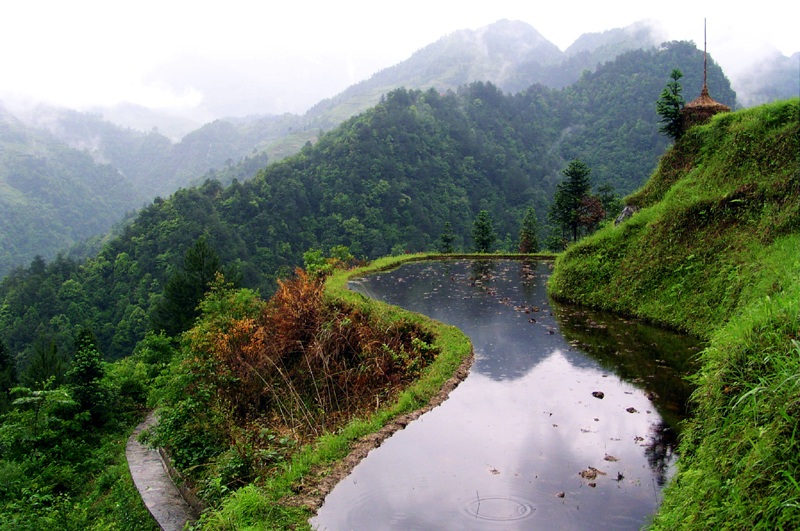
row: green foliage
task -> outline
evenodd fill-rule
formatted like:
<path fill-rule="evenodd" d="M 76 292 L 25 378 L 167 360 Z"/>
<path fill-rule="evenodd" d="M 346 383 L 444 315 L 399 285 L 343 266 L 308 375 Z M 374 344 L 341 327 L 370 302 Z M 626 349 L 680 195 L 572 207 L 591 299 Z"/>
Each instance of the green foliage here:
<path fill-rule="evenodd" d="M 16 363 L 10 352 L 6 348 L 1 339 L 0 341 L 0 415 L 9 409 L 10 403 L 10 398 L 8 393 L 11 388 L 16 386 L 18 379 L 16 367 Z"/>
<path fill-rule="evenodd" d="M 493 245 L 497 238 L 491 217 L 487 211 L 481 210 L 473 223 L 472 234 L 475 251 L 481 253 L 487 253 L 491 251 Z"/>
<path fill-rule="evenodd" d="M 46 382 L 52 381 L 54 385 L 59 385 L 65 381 L 66 365 L 63 359 L 58 353 L 58 348 L 54 340 L 51 339 L 39 338 L 33 347 L 33 352 L 28 365 L 22 376 L 22 382 L 30 387 L 40 389 L 44 387 Z"/>
<path fill-rule="evenodd" d="M 189 329 L 199 314 L 198 306 L 204 295 L 217 275 L 221 273 L 222 269 L 220 258 L 216 252 L 209 244 L 204 234 L 186 251 L 182 267 L 174 271 L 167 281 L 161 301 L 154 308 L 153 329 L 157 331 L 163 331 L 170 336 L 175 336 Z"/>
<path fill-rule="evenodd" d="M 324 277 L 332 273 L 334 270 L 348 267 L 354 262 L 355 258 L 346 246 L 340 245 L 331 248 L 329 257 L 325 257 L 321 250 L 312 249 L 303 254 L 304 268 L 307 273 L 313 277 Z"/>
<path fill-rule="evenodd" d="M 709 124 L 689 130 L 663 159 L 649 183 L 629 200 L 643 208 L 620 226 L 609 226 L 573 246 L 558 259 L 548 288 L 553 296 L 637 316 L 694 333 L 710 341 L 701 358 L 702 366 L 695 379 L 698 387 L 692 398 L 695 415 L 688 423 L 680 450 L 679 470 L 654 524 L 657 529 L 696 528 L 770 529 L 792 528 L 800 516 L 798 413 L 800 311 L 800 178 L 797 171 L 797 155 L 800 151 L 800 100 L 796 99 L 714 117 Z"/>
<path fill-rule="evenodd" d="M 658 50 L 625 53 L 560 91 L 536 85 L 511 95 L 488 83 L 474 83 L 449 93 L 400 89 L 388 93 L 378 105 L 314 140 L 296 155 L 265 167 L 247 182 L 233 181 L 227 188 L 215 180 L 182 190 L 165 199 L 158 198 L 105 242 L 99 254 L 81 264 L 65 256 L 13 270 L 0 284 L 0 335 L 18 358 L 21 372 L 27 366 L 37 337 L 51 337 L 62 354 L 70 351 L 75 330 L 86 326 L 95 332 L 99 349 L 110 361 L 129 355 L 149 330 L 170 276 L 182 269 L 181 259 L 202 235 L 219 256 L 220 262 L 239 271 L 241 283 L 267 297 L 274 291 L 276 279 L 290 275 L 308 249 L 326 250 L 342 244 L 358 259 L 438 249 L 444 223 L 451 223 L 454 249 L 468 249 L 473 221 L 482 209 L 490 213 L 497 236 L 495 247 L 507 251 L 516 250 L 521 221 L 528 207 L 547 213 L 564 160 L 580 159 L 592 168 L 592 178 L 626 194 L 642 183 L 668 143 L 658 132 L 653 102 L 662 88 L 665 72 L 677 65 L 685 73 L 686 91 L 702 85 L 702 53 L 689 43 L 671 43 Z M 719 100 L 733 105 L 735 96 L 718 67 L 711 62 L 708 75 Z M 562 236 L 551 233 L 548 247 L 558 249 Z M 594 202 L 587 207 L 587 221 L 597 213 Z M 206 131 L 213 138 L 224 126 Z"/>
<path fill-rule="evenodd" d="M 606 216 L 606 219 L 614 219 L 623 209 L 622 201 L 619 195 L 611 185 L 606 183 L 597 187 L 597 197 Z"/>
<path fill-rule="evenodd" d="M 659 132 L 663 133 L 675 140 L 679 139 L 683 133 L 683 125 L 681 112 L 685 102 L 681 94 L 682 90 L 680 80 L 684 74 L 678 69 L 673 69 L 670 75 L 671 81 L 667 83 L 658 100 L 656 106 L 656 111 L 661 118 L 660 121 Z"/>
<path fill-rule="evenodd" d="M 565 233 L 570 234 L 573 242 L 578 240 L 579 231 L 585 226 L 585 220 L 581 218 L 585 200 L 589 195 L 592 186 L 589 178 L 590 168 L 580 160 L 573 160 L 562 172 L 565 179 L 558 184 L 549 212 L 549 217 L 552 222 L 557 224 Z"/>
<path fill-rule="evenodd" d="M 532 207 L 527 209 L 525 216 L 522 221 L 522 224 L 520 229 L 518 249 L 520 253 L 534 253 L 539 251 L 539 224 L 535 209 Z"/>
<path fill-rule="evenodd" d="M 80 411 L 88 412 L 92 423 L 99 424 L 103 422 L 108 413 L 107 393 L 102 384 L 104 373 L 104 364 L 101 355 L 96 346 L 94 335 L 87 329 L 83 329 L 79 333 L 75 343 L 75 352 L 70 367 L 66 375 L 71 396 L 77 403 Z"/>
<path fill-rule="evenodd" d="M 446 222 L 444 226 L 443 231 L 440 236 L 439 251 L 446 254 L 452 254 L 455 250 L 453 245 L 456 237 L 455 236 L 452 226 L 450 222 Z"/>

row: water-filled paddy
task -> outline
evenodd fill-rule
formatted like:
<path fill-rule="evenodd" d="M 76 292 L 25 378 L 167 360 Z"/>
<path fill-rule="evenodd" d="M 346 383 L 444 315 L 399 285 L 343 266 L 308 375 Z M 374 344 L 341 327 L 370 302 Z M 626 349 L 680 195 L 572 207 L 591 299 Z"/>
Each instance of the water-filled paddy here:
<path fill-rule="evenodd" d="M 681 377 L 698 347 L 696 340 L 612 316 L 551 304 L 544 288 L 551 265 L 541 262 L 463 260 L 413 263 L 350 283 L 352 289 L 459 327 L 473 342 L 477 358 L 468 377 L 442 405 L 430 411 L 372 451 L 329 495 L 312 524 L 316 529 L 639 529 L 658 506 L 661 490 L 674 465 L 676 426 L 690 389 Z"/>

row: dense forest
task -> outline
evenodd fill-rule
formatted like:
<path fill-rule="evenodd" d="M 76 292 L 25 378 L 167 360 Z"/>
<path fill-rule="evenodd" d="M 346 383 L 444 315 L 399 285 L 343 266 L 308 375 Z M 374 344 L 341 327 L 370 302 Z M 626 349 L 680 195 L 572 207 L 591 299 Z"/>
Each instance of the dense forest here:
<path fill-rule="evenodd" d="M 108 164 L 97 164 L 89 154 L 68 147 L 49 134 L 26 127 L 0 107 L 0 274 L 2 277 L 23 259 L 28 262 L 44 250 L 65 249 L 88 238 L 108 231 L 111 226 L 109 219 L 120 219 L 121 215 L 145 204 L 146 196 L 140 195 L 132 184 Z"/>
<path fill-rule="evenodd" d="M 205 179 L 216 179 L 226 186 L 234 179 L 247 180 L 266 164 L 296 154 L 307 141 L 316 142 L 323 131 L 330 131 L 347 119 L 378 104 L 382 95 L 400 87 L 445 93 L 477 81 L 490 82 L 506 93 L 518 93 L 537 83 L 557 90 L 575 84 L 584 74 L 630 50 L 654 50 L 659 43 L 651 27 L 644 23 L 596 34 L 584 34 L 563 53 L 526 23 L 504 20 L 477 30 L 464 30 L 448 35 L 413 54 L 406 60 L 352 86 L 332 98 L 320 102 L 303 114 L 261 115 L 221 118 L 175 137 L 137 120 L 124 122 L 138 129 L 125 128 L 110 122 L 117 113 L 110 109 L 87 113 L 47 107 L 21 111 L 16 118 L 0 109 L 0 129 L 11 127 L 26 141 L 11 144 L 0 138 L 0 146 L 15 156 L 0 157 L 0 210 L 14 213 L 1 221 L 0 277 L 16 266 L 28 264 L 37 254 L 51 261 L 59 251 L 80 242 L 69 253 L 78 259 L 94 255 L 105 241 L 101 236 L 124 219 L 126 212 L 137 210 L 157 196 L 166 197 L 181 187 L 197 186 Z M 33 179 L 48 184 L 48 194 L 41 193 L 41 187 L 23 185 L 3 177 L 30 172 L 20 160 L 35 160 L 45 173 Z M 90 228 L 51 201 L 52 197 L 71 197 L 71 204 L 94 221 Z M 101 175 L 90 187 L 73 186 L 75 180 L 54 178 L 62 173 L 69 175 Z M 30 234 L 28 221 L 42 219 L 42 235 Z M 727 93 L 727 81 L 718 85 L 727 104 L 736 103 L 732 93 Z M 120 183 L 128 190 L 116 195 Z"/>
<path fill-rule="evenodd" d="M 672 43 L 659 50 L 628 52 L 561 91 L 536 85 L 521 93 L 507 95 L 490 83 L 475 83 L 447 93 L 399 89 L 389 94 L 376 107 L 349 120 L 294 156 L 261 169 L 253 179 L 225 187 L 213 179 L 196 188 L 184 189 L 143 209 L 97 256 L 81 263 L 62 256 L 48 263 L 38 257 L 28 267 L 15 269 L 0 284 L 0 334 L 24 372 L 38 344 L 54 344 L 66 363 L 70 356 L 76 327 L 87 327 L 96 334 L 99 348 L 109 360 L 127 356 L 148 330 L 153 330 L 156 308 L 163 303 L 166 281 L 185 268 L 184 256 L 200 237 L 240 283 L 267 295 L 274 289 L 274 281 L 302 263 L 305 251 L 344 245 L 358 258 L 436 249 L 446 223 L 452 229 L 454 249 L 472 249 L 471 226 L 480 210 L 490 214 L 498 237 L 495 249 L 514 250 L 523 217 L 530 207 L 535 210 L 546 239 L 548 207 L 568 161 L 580 158 L 590 169 L 594 187 L 610 186 L 619 194 L 628 193 L 643 183 L 669 140 L 658 132 L 655 102 L 673 67 L 684 69 L 686 93 L 698 92 L 702 82 L 702 53 L 689 43 Z M 708 78 L 718 100 L 732 102 L 736 99 L 720 69 L 712 64 Z"/>

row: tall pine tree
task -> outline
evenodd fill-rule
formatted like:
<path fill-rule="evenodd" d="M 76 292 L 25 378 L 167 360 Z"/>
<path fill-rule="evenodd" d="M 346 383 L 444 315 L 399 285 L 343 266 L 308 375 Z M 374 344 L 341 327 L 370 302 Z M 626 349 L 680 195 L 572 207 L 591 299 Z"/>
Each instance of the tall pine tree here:
<path fill-rule="evenodd" d="M 16 385 L 17 381 L 16 364 L 11 352 L 7 350 L 2 340 L 0 340 L 0 414 L 7 410 L 10 404 L 10 398 L 7 392 Z"/>
<path fill-rule="evenodd" d="M 590 195 L 591 187 L 589 176 L 590 170 L 588 166 L 581 161 L 576 159 L 570 162 L 566 169 L 562 172 L 565 178 L 562 182 L 558 183 L 553 202 L 550 208 L 549 215 L 552 222 L 571 235 L 573 241 L 577 241 L 582 222 L 581 215 L 585 198 Z"/>
<path fill-rule="evenodd" d="M 199 313 L 198 306 L 217 274 L 222 272 L 221 262 L 217 253 L 209 244 L 204 234 L 195 243 L 185 254 L 183 266 L 175 271 L 167 280 L 161 300 L 155 309 L 153 320 L 153 328 L 157 331 L 163 331 L 170 336 L 175 336 L 191 328 Z"/>
<path fill-rule="evenodd" d="M 475 220 L 473 225 L 472 234 L 475 251 L 481 253 L 489 253 L 496 239 L 496 234 L 494 230 L 492 219 L 486 210 L 481 210 Z"/>
<path fill-rule="evenodd" d="M 534 253 L 539 250 L 538 231 L 538 220 L 535 211 L 533 207 L 529 207 L 523 219 L 520 232 L 518 249 L 520 253 Z"/>
<path fill-rule="evenodd" d="M 80 411 L 89 412 L 92 423 L 96 425 L 102 423 L 106 412 L 107 400 L 107 395 L 102 385 L 102 381 L 104 374 L 104 366 L 102 357 L 96 345 L 96 340 L 93 333 L 87 329 L 83 329 L 79 333 L 75 343 L 75 352 L 67 377 L 71 397 L 77 402 Z"/>
<path fill-rule="evenodd" d="M 455 235 L 452 226 L 450 222 L 446 222 L 442 233 L 440 236 L 440 244 L 439 248 L 440 252 L 447 254 L 453 253 L 454 249 L 453 244 L 455 239 Z"/>
<path fill-rule="evenodd" d="M 681 94 L 682 88 L 679 82 L 683 75 L 680 69 L 673 69 L 670 75 L 671 80 L 664 88 L 657 103 L 657 112 L 661 117 L 659 131 L 676 140 L 682 136 L 683 130 L 683 125 L 681 112 L 684 105 L 684 100 Z"/>

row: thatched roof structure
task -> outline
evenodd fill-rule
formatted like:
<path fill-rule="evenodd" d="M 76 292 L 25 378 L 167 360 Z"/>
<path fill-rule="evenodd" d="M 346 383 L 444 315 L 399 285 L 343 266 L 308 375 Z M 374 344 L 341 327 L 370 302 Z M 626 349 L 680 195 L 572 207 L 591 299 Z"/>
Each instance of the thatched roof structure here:
<path fill-rule="evenodd" d="M 712 116 L 721 112 L 729 112 L 731 108 L 714 100 L 710 97 L 707 85 L 707 47 L 704 42 L 704 74 L 703 85 L 700 96 L 694 100 L 686 104 L 681 111 L 683 129 L 686 130 L 692 126 L 701 124 L 707 122 Z"/>
<path fill-rule="evenodd" d="M 686 104 L 681 112 L 683 121 L 684 128 L 687 129 L 692 126 L 707 122 L 713 115 L 723 112 L 729 112 L 731 108 L 712 99 L 709 95 L 708 89 L 705 83 L 704 84 L 700 96 L 694 100 Z"/>

